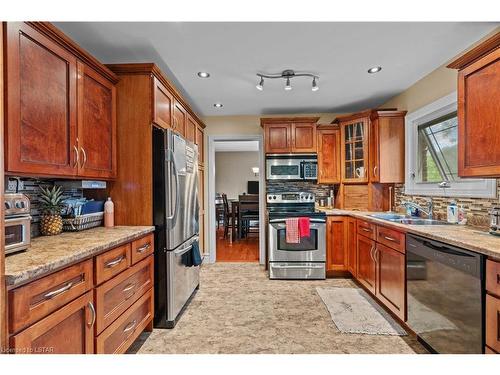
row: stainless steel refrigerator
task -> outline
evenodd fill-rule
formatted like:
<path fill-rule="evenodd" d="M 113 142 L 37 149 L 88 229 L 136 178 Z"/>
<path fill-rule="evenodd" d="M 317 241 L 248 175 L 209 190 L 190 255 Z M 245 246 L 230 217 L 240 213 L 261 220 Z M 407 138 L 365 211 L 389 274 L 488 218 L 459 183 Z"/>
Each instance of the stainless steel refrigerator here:
<path fill-rule="evenodd" d="M 170 130 L 153 127 L 152 135 L 153 139 L 153 208 L 155 231 L 155 307 L 154 326 L 160 328 L 173 328 L 186 305 L 199 285 L 199 266 L 187 266 L 184 260 L 187 252 L 192 250 L 193 243 L 199 240 L 199 226 L 198 177 L 198 151 L 196 145 Z"/>

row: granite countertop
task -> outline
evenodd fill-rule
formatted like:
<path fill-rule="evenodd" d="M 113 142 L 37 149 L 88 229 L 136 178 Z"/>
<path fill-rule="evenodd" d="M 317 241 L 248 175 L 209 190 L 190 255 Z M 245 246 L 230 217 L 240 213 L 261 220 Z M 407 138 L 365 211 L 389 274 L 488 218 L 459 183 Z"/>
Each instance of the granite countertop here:
<path fill-rule="evenodd" d="M 411 225 L 391 222 L 386 220 L 375 218 L 368 215 L 380 213 L 382 212 L 367 212 L 336 209 L 320 209 L 330 216 L 350 216 L 366 220 L 389 227 L 393 227 L 408 233 L 411 233 L 439 241 L 486 255 L 500 260 L 500 237 L 489 234 L 486 230 L 464 225 Z"/>
<path fill-rule="evenodd" d="M 91 257 L 106 250 L 143 236 L 155 230 L 153 226 L 118 226 L 111 228 L 100 227 L 80 232 L 65 232 L 56 236 L 39 237 L 32 239 L 31 246 L 27 251 L 6 256 L 5 261 L 5 276 L 7 287 L 12 288 L 80 261 Z"/>

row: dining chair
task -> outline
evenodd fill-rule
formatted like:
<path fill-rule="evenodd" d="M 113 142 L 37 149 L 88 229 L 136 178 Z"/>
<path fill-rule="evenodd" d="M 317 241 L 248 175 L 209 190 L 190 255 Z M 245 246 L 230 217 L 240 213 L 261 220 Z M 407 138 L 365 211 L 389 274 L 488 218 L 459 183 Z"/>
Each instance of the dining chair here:
<path fill-rule="evenodd" d="M 238 233 L 238 238 L 242 238 L 249 233 L 251 227 L 254 228 L 259 228 L 259 196 L 255 194 L 245 194 L 239 196 Z M 256 221 L 257 225 L 250 225 Z"/>

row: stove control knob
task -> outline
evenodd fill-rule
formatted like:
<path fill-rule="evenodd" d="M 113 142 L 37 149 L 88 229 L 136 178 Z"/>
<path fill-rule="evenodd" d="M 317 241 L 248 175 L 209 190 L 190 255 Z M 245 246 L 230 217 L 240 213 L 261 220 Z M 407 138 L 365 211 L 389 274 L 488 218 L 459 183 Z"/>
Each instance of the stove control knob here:
<path fill-rule="evenodd" d="M 274 195 L 273 198 L 275 201 L 277 199 L 276 195 Z"/>
<path fill-rule="evenodd" d="M 11 209 L 12 207 L 12 206 L 11 202 L 5 202 L 5 209 Z"/>
<path fill-rule="evenodd" d="M 20 201 L 16 201 L 15 203 L 15 207 L 19 209 L 24 208 L 24 202 Z"/>

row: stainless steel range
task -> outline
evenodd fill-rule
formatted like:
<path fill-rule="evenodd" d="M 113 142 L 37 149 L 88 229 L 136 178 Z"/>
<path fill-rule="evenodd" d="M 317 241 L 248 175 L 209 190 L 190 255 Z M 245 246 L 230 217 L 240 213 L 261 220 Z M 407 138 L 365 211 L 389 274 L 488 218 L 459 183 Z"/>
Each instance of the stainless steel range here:
<path fill-rule="evenodd" d="M 269 216 L 269 235 L 268 242 L 270 279 L 325 279 L 326 245 L 326 214 L 315 210 L 315 194 L 307 192 L 287 192 L 283 193 L 273 193 L 267 194 L 267 204 Z M 310 236 L 300 239 L 300 243 L 286 243 L 286 219 L 295 217 L 310 217 Z"/>

